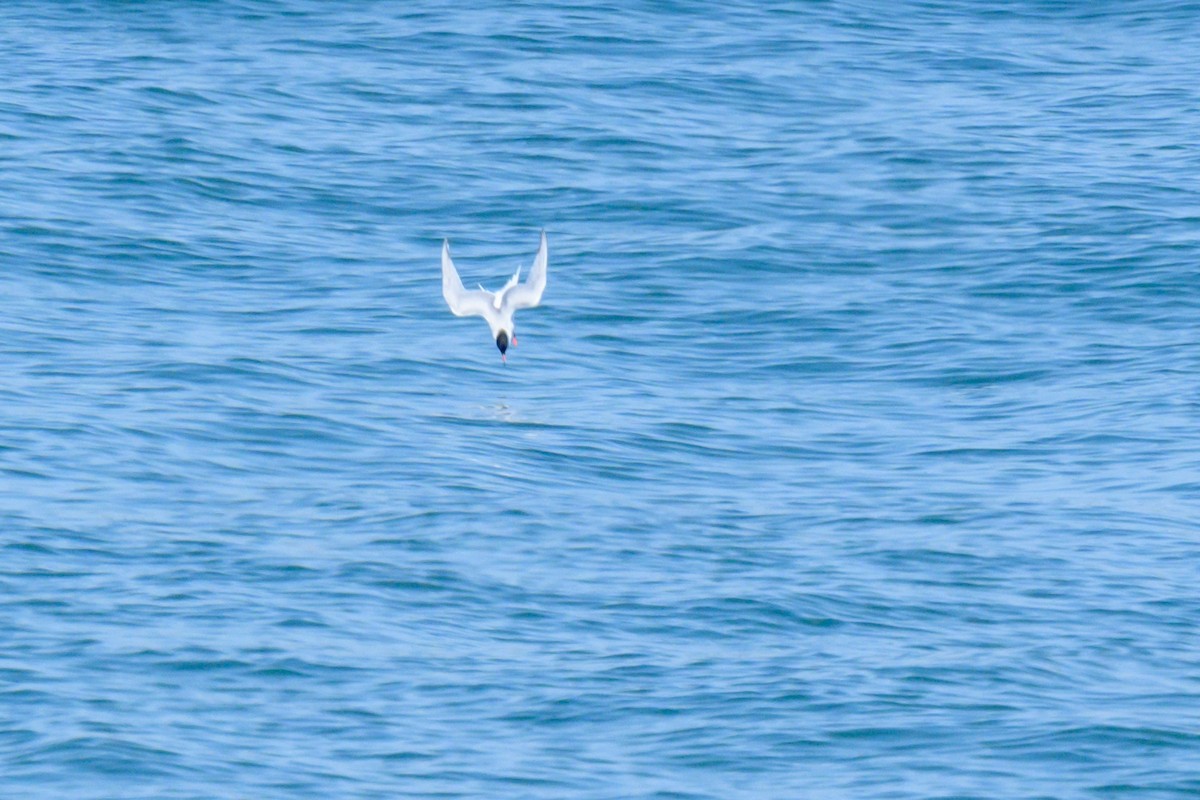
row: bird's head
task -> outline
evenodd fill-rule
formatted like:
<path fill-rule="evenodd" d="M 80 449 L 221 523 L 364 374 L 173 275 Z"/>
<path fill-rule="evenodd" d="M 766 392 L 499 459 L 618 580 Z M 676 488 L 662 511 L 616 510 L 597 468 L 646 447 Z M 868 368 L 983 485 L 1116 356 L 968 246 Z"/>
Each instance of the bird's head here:
<path fill-rule="evenodd" d="M 498 333 L 496 336 L 496 344 L 503 357 L 508 348 L 510 339 L 508 332 L 502 329 Z"/>

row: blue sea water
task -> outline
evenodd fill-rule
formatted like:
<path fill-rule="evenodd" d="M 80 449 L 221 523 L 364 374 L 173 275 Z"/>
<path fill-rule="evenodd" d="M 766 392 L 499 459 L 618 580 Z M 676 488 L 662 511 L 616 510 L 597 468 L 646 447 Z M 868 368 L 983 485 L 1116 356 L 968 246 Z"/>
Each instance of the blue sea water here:
<path fill-rule="evenodd" d="M 11 798 L 1010 798 L 1174 798 L 1200 795 L 1200 59 L 1200 4 L 1179 2 L 464 3 L 78 2 L 0 6 L 0 797 Z M 464 282 L 494 287 L 533 256 L 543 227 L 551 247 L 544 306 L 517 315 L 519 343 L 504 366 L 482 320 L 451 317 L 440 295 L 439 245 L 449 237 Z"/>

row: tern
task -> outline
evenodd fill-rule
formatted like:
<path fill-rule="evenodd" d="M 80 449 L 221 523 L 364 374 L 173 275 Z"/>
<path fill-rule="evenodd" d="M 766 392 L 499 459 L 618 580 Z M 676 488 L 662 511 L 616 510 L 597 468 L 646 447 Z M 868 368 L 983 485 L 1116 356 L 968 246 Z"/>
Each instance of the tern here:
<path fill-rule="evenodd" d="M 482 316 L 488 324 L 503 361 L 510 343 L 514 348 L 517 344 L 513 319 L 514 312 L 520 309 L 536 307 L 540 302 L 546 285 L 547 261 L 547 240 L 544 230 L 541 234 L 540 245 L 526 281 L 520 284 L 520 267 L 499 291 L 491 292 L 481 287 L 477 290 L 465 290 L 449 253 L 449 241 L 444 239 L 442 251 L 442 283 L 443 295 L 452 313 L 458 316 Z"/>

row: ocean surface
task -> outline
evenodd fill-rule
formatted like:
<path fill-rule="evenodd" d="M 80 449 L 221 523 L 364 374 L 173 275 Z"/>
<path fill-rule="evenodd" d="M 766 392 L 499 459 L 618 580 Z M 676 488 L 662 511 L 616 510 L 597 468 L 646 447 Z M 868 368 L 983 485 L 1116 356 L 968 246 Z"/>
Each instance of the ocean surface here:
<path fill-rule="evenodd" d="M 456 798 L 743 800 L 795 798 L 1176 798 L 1200 794 L 1200 4 L 1183 2 L 375 3 L 83 1 L 0 5 L 0 796 L 17 800 L 194 800 Z M 465 284 L 496 287 L 533 257 L 542 228 L 549 237 L 549 284 L 541 307 L 517 314 L 518 346 L 503 364 L 482 320 L 452 317 L 440 294 L 439 249 L 448 237 Z"/>

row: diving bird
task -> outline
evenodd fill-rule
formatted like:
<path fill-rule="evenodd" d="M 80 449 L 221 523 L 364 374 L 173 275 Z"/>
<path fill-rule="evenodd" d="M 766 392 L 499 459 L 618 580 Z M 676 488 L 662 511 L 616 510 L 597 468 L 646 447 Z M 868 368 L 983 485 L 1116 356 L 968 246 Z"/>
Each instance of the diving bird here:
<path fill-rule="evenodd" d="M 442 283 L 443 295 L 451 311 L 457 316 L 482 316 L 488 324 L 504 362 L 510 342 L 513 347 L 517 345 L 513 317 L 515 310 L 534 307 L 539 304 L 546 285 L 548 256 L 546 235 L 543 230 L 538 251 L 525 283 L 519 283 L 520 267 L 499 291 L 491 292 L 480 286 L 478 290 L 466 290 L 450 257 L 448 240 L 444 240 L 442 251 Z"/>

